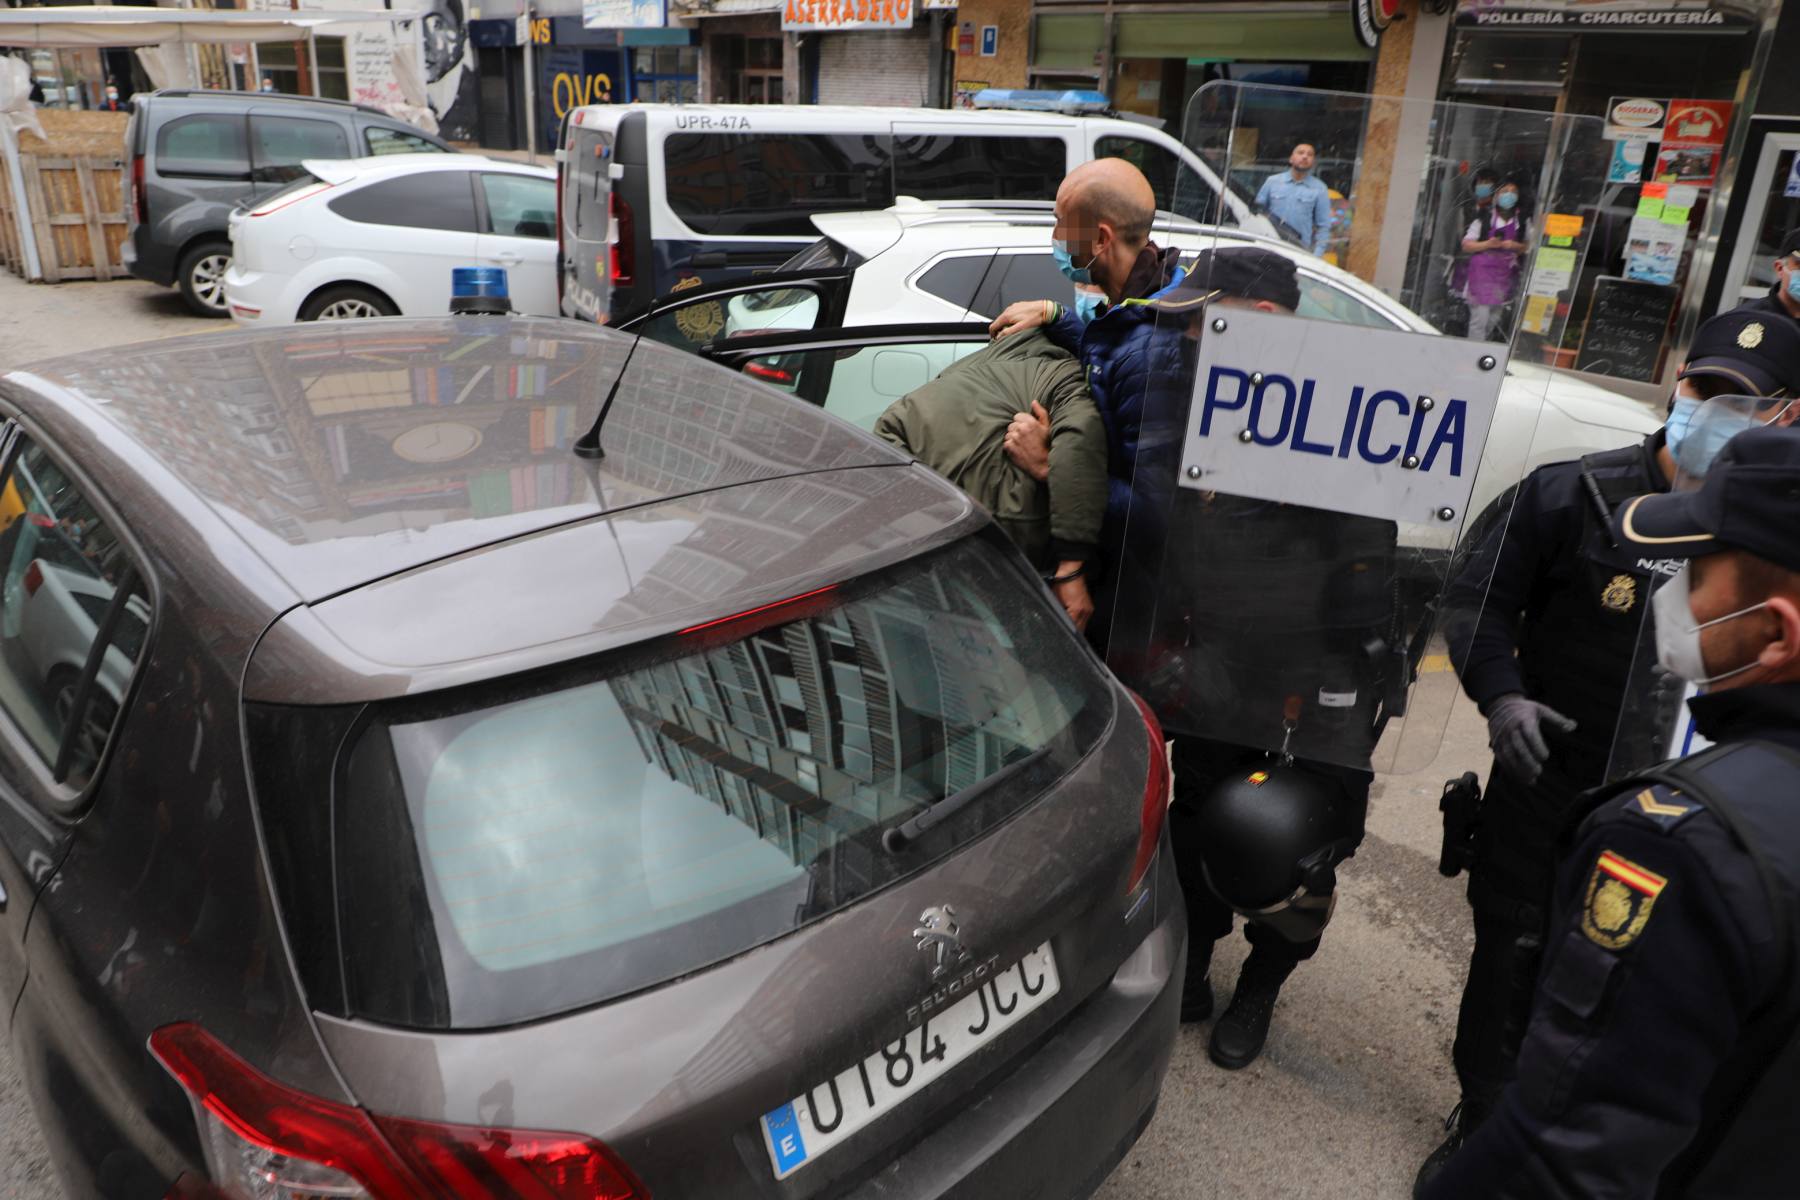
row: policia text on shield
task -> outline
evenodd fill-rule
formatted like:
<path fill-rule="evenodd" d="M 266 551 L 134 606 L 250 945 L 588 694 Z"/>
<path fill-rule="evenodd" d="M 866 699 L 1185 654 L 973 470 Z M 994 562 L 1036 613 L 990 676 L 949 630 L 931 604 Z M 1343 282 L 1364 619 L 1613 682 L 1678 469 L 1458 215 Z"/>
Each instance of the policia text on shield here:
<path fill-rule="evenodd" d="M 1617 745 L 1636 748 L 1636 766 L 1660 760 L 1675 696 L 1659 718 L 1652 704 L 1633 704 L 1632 728 L 1618 728 L 1650 593 L 1677 565 L 1671 555 L 1615 536 L 1608 521 L 1632 495 L 1667 491 L 1677 474 L 1699 475 L 1708 456 L 1691 430 L 1710 396 L 1750 392 L 1767 399 L 1800 395 L 1800 326 L 1743 310 L 1718 316 L 1702 325 L 1680 379 L 1669 424 L 1639 445 L 1541 468 L 1519 485 L 1509 519 L 1494 522 L 1448 591 L 1450 652 L 1465 690 L 1487 717 L 1496 763 L 1465 847 L 1446 846 L 1446 863 L 1467 855 L 1476 940 L 1460 1009 L 1453 1056 L 1463 1099 L 1448 1124 L 1449 1137 L 1420 1170 L 1421 1185 L 1488 1115 L 1513 1071 L 1541 955 L 1559 834 L 1579 793 L 1604 782 Z M 1779 403 L 1767 407 L 1763 419 L 1788 423 L 1796 410 Z"/>

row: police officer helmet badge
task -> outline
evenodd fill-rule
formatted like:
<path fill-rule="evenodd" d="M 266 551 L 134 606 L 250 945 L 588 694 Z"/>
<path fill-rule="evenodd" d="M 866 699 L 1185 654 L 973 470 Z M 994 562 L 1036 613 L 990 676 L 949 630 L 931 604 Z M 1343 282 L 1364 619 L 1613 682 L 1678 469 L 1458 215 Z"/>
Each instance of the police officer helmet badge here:
<path fill-rule="evenodd" d="M 1736 339 L 1736 343 L 1740 348 L 1748 350 L 1757 348 L 1765 338 L 1765 326 L 1760 322 L 1752 322 L 1745 325 L 1739 332 Z"/>
<path fill-rule="evenodd" d="M 1600 597 L 1600 603 L 1606 609 L 1619 612 L 1628 612 L 1635 606 L 1637 595 L 1637 580 L 1628 574 L 1620 574 L 1613 577 L 1604 588 Z"/>
<path fill-rule="evenodd" d="M 1654 901 L 1667 884 L 1666 879 L 1608 850 L 1599 856 L 1589 882 L 1581 925 L 1582 931 L 1590 940 L 1609 950 L 1620 950 L 1631 944 L 1642 932 L 1649 920 Z"/>

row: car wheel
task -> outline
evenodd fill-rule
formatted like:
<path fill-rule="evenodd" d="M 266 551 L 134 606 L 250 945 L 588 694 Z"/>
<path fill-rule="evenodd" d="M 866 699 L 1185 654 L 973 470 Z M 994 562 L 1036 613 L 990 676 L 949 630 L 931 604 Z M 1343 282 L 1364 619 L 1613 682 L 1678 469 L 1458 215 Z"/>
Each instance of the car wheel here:
<path fill-rule="evenodd" d="M 323 290 L 309 299 L 299 314 L 299 320 L 306 321 L 371 318 L 397 315 L 398 310 L 388 299 L 373 290 L 353 285 L 340 285 Z"/>
<path fill-rule="evenodd" d="M 95 694 L 88 704 L 74 741 L 72 763 L 80 770 L 90 769 L 96 764 L 110 734 L 118 709 L 105 694 Z M 72 669 L 60 668 L 49 679 L 53 713 L 59 733 L 66 730 L 70 724 L 80 675 Z"/>
<path fill-rule="evenodd" d="M 225 241 L 210 241 L 196 246 L 183 257 L 177 271 L 178 286 L 187 305 L 196 315 L 222 318 L 229 315 L 225 295 L 224 277 L 231 263 L 230 243 Z"/>

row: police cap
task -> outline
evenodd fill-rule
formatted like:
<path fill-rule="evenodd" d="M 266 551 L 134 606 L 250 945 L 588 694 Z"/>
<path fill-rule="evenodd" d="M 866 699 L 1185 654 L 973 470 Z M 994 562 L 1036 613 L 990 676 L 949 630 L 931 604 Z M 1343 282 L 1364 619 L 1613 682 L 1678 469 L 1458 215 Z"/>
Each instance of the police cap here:
<path fill-rule="evenodd" d="M 1182 293 L 1218 291 L 1226 296 L 1252 301 L 1267 301 L 1291 312 L 1299 306 L 1300 293 L 1294 261 L 1278 251 L 1256 247 L 1227 247 L 1200 251 L 1194 260 L 1183 283 L 1169 298 L 1178 303 L 1187 297 Z"/>
<path fill-rule="evenodd" d="M 1780 244 L 1776 257 L 1781 258 L 1795 253 L 1800 252 L 1800 227 L 1788 232 Z"/>
<path fill-rule="evenodd" d="M 1661 557 L 1697 558 L 1728 549 L 1738 549 L 1786 569 L 1800 571 L 1800 440 L 1800 429 L 1772 424 L 1748 430 L 1732 438 L 1720 452 L 1697 490 L 1639 496 L 1628 502 L 1615 517 L 1615 530 L 1628 542 L 1651 549 Z"/>
<path fill-rule="evenodd" d="M 1679 378 L 1714 377 L 1730 382 L 1733 391 L 1767 397 L 1800 393 L 1800 324 L 1763 310 L 1734 310 L 1711 318 L 1700 326 Z"/>

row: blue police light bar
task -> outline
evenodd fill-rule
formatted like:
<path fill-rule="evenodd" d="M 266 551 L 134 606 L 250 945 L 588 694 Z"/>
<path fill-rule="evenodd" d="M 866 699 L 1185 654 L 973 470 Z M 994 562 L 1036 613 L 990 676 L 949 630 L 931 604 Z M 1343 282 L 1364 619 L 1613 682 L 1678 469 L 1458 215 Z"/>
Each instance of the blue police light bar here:
<path fill-rule="evenodd" d="M 1026 111 L 1049 111 L 1069 114 L 1106 112 L 1111 104 L 1103 93 L 1091 90 L 1019 89 L 988 88 L 976 93 L 972 101 L 973 107 L 980 109 L 1008 109 Z"/>
<path fill-rule="evenodd" d="M 505 314 L 511 311 L 507 271 L 502 267 L 457 267 L 452 269 L 452 292 L 449 311 L 454 314 Z"/>

